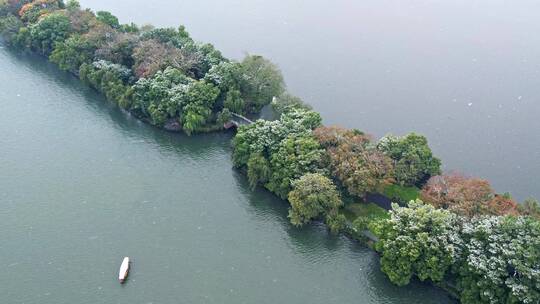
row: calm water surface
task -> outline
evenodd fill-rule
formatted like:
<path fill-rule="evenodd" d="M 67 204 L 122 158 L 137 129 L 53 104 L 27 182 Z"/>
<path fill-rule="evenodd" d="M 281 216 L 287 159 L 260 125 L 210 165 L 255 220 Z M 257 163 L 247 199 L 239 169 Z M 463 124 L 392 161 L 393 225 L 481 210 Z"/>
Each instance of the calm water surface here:
<path fill-rule="evenodd" d="M 40 58 L 19 57 L 0 47 L 0 230 L 0 302 L 9 304 L 110 303 L 217 303 L 299 303 L 327 304 L 333 303 L 452 303 L 444 293 L 428 285 L 415 283 L 406 288 L 393 287 L 379 270 L 378 259 L 373 252 L 345 238 L 328 236 L 324 227 L 316 225 L 296 230 L 286 221 L 286 204 L 264 191 L 251 192 L 244 177 L 231 169 L 229 135 L 220 134 L 190 137 L 162 132 L 139 122 L 121 112 L 71 76 L 60 72 Z M 122 256 L 132 256 L 133 264 L 129 280 L 124 286 L 117 283 L 117 272 Z"/>
<path fill-rule="evenodd" d="M 400 134 L 416 131 L 426 135 L 436 153 L 442 158 L 447 170 L 456 170 L 489 179 L 499 192 L 510 191 L 519 201 L 531 195 L 540 198 L 540 184 L 537 179 L 540 168 L 540 40 L 539 0 L 508 1 L 504 0 L 410 0 L 406 1 L 386 0 L 281 0 L 133 0 L 129 1 L 81 0 L 85 7 L 110 10 L 125 22 L 150 23 L 161 26 L 185 24 L 196 40 L 212 42 L 228 56 L 240 58 L 247 52 L 263 54 L 280 65 L 292 92 L 302 97 L 322 113 L 326 123 L 363 129 L 379 137 L 389 133 Z"/>

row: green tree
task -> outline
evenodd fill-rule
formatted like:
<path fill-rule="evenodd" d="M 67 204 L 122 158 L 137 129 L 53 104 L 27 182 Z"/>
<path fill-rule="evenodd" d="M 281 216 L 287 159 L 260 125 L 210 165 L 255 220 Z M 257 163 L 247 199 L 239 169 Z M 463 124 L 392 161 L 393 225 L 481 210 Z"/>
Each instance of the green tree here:
<path fill-rule="evenodd" d="M 528 216 L 530 216 L 537 219 L 540 219 L 540 206 L 539 201 L 533 198 L 528 198 L 519 206 L 519 210 L 521 214 Z"/>
<path fill-rule="evenodd" d="M 204 43 L 206 44 L 197 45 L 197 52 L 201 54 L 201 59 L 198 65 L 198 77 L 201 78 L 205 76 L 205 75 L 212 67 L 217 65 L 227 60 L 223 56 L 220 51 L 216 49 L 213 45 L 209 43 Z"/>
<path fill-rule="evenodd" d="M 284 82 L 283 77 L 278 67 L 262 56 L 252 55 L 247 55 L 241 63 L 242 76 L 241 89 L 251 109 L 258 112 L 263 106 L 269 104 L 272 100 L 274 96 L 278 96 L 282 94 L 284 90 Z"/>
<path fill-rule="evenodd" d="M 96 16 L 97 20 L 117 30 L 120 26 L 118 18 L 109 12 L 105 11 L 97 11 Z"/>
<path fill-rule="evenodd" d="M 105 95 L 109 101 L 116 103 L 124 109 L 129 109 L 132 103 L 133 89 L 128 84 L 132 77 L 131 70 L 123 66 L 105 61 L 96 61 L 91 64 L 85 63 L 82 64 L 79 70 L 79 75 L 80 79 Z"/>
<path fill-rule="evenodd" d="M 370 228 L 380 240 L 375 245 L 377 250 L 382 253 L 381 262 L 381 268 L 393 283 L 401 286 L 409 284 L 411 278 L 415 275 L 423 281 L 428 279 L 437 282 L 442 280 L 452 265 L 458 260 L 460 253 L 459 221 L 456 215 L 446 210 L 436 209 L 432 206 L 424 204 L 420 201 L 411 201 L 408 207 L 400 207 L 393 203 L 393 209 L 390 213 L 391 218 L 372 222 Z"/>
<path fill-rule="evenodd" d="M 207 81 L 214 84 L 216 86 L 221 90 L 222 94 L 226 94 L 229 90 L 239 90 L 242 77 L 242 73 L 241 66 L 239 63 L 228 61 L 223 61 L 216 65 L 212 66 L 204 78 Z"/>
<path fill-rule="evenodd" d="M 66 9 L 69 11 L 76 11 L 81 9 L 81 7 L 79 1 L 75 0 L 68 0 L 66 3 Z"/>
<path fill-rule="evenodd" d="M 421 187 L 430 177 L 441 173 L 441 162 L 438 158 L 434 157 L 425 137 L 414 133 L 411 133 L 403 137 L 397 137 L 390 135 L 383 137 L 377 145 L 378 149 L 393 159 L 394 163 L 396 180 L 402 185 L 411 186 L 415 185 Z"/>
<path fill-rule="evenodd" d="M 288 134 L 281 121 L 273 121 L 257 120 L 254 124 L 241 126 L 233 139 L 233 162 L 235 167 L 239 168 L 247 165 L 251 155 L 259 153 L 263 155 L 265 158 L 269 158 L 281 140 Z"/>
<path fill-rule="evenodd" d="M 212 114 L 212 107 L 215 100 L 214 95 L 217 89 L 214 90 L 213 87 L 186 77 L 181 71 L 173 68 L 168 68 L 163 72 L 158 72 L 153 78 L 149 79 L 142 78 L 135 84 L 135 102 L 132 108 L 142 115 L 149 116 L 154 124 L 159 125 L 163 125 L 167 120 L 172 118 L 183 121 L 185 132 L 190 134 L 206 123 Z"/>
<path fill-rule="evenodd" d="M 312 108 L 309 104 L 304 103 L 302 99 L 298 97 L 285 92 L 272 100 L 272 106 L 275 111 L 279 114 L 290 111 L 290 110 L 297 109 L 311 110 Z"/>
<path fill-rule="evenodd" d="M 219 94 L 219 89 L 210 83 L 203 81 L 193 82 L 186 93 L 186 100 L 183 109 L 182 122 L 183 120 L 183 128 L 188 135 L 195 131 L 196 131 L 210 120 L 213 107 Z"/>
<path fill-rule="evenodd" d="M 218 115 L 217 122 L 220 124 L 224 124 L 228 122 L 232 119 L 232 114 L 230 110 L 226 108 L 223 109 L 223 110 L 218 113 Z"/>
<path fill-rule="evenodd" d="M 346 218 L 343 214 L 339 213 L 337 209 L 331 211 L 327 214 L 325 218 L 325 222 L 329 229 L 330 229 L 331 233 L 336 234 L 340 232 L 345 227 L 347 222 Z"/>
<path fill-rule="evenodd" d="M 310 134 L 314 128 L 317 128 L 321 123 L 321 118 L 319 113 L 311 111 L 299 110 L 295 110 L 282 115 L 279 121 L 272 121 L 258 120 L 253 124 L 245 126 L 241 126 L 233 140 L 233 162 L 236 167 L 241 167 L 246 165 L 250 157 L 254 153 L 261 153 L 265 158 L 270 159 L 271 155 L 278 152 L 281 142 L 291 134 Z"/>
<path fill-rule="evenodd" d="M 459 270 L 458 285 L 461 291 L 461 302 L 465 304 L 475 304 L 536 303 L 540 303 L 540 222 L 526 217 L 491 217 L 477 218 L 466 223 L 463 230 L 464 250 L 465 259 Z"/>
<path fill-rule="evenodd" d="M 73 72 L 78 72 L 80 67 L 84 63 L 89 63 L 93 61 L 94 53 L 97 47 L 91 43 L 88 39 L 79 35 L 73 35 L 66 40 L 57 43 L 49 58 L 53 62 L 59 65 L 61 69 Z"/>
<path fill-rule="evenodd" d="M 285 199 L 291 189 L 291 182 L 307 173 L 323 171 L 322 160 L 323 150 L 311 133 L 314 128 L 320 126 L 321 118 L 318 113 L 299 109 L 286 113 L 277 121 L 269 121 L 259 120 L 250 125 L 240 127 L 233 141 L 233 161 L 236 167 L 248 166 L 248 175 L 251 171 L 251 184 L 262 183 L 268 189 Z M 250 159 L 252 164 L 265 164 L 264 166 L 260 166 L 249 169 Z"/>
<path fill-rule="evenodd" d="M 9 14 L 9 15 L 0 18 L 0 36 L 3 37 L 8 44 L 13 45 L 21 28 L 23 27 L 23 23 L 18 18 L 13 15 Z"/>
<path fill-rule="evenodd" d="M 243 99 L 242 100 L 240 91 L 233 89 L 227 92 L 225 101 L 223 106 L 233 112 L 239 114 L 243 114 L 244 109 L 245 107 L 245 103 Z"/>
<path fill-rule="evenodd" d="M 139 33 L 140 31 L 139 27 L 134 23 L 129 23 L 131 24 L 122 24 L 119 29 L 121 32 L 126 33 Z"/>
<path fill-rule="evenodd" d="M 12 39 L 10 43 L 13 46 L 17 48 L 24 49 L 31 49 L 32 47 L 31 31 L 28 27 L 22 26 L 24 27 L 21 27 L 16 35 L 12 36 Z"/>
<path fill-rule="evenodd" d="M 255 153 L 250 156 L 247 165 L 247 173 L 250 186 L 254 190 L 258 184 L 265 184 L 268 180 L 271 173 L 270 169 L 270 165 L 267 159 L 260 153 Z"/>
<path fill-rule="evenodd" d="M 55 44 L 64 41 L 69 35 L 71 30 L 69 18 L 62 14 L 54 13 L 43 18 L 36 24 L 30 27 L 30 38 L 33 49 L 45 55 L 49 55 L 52 51 Z"/>
<path fill-rule="evenodd" d="M 321 171 L 321 162 L 323 151 L 316 139 L 311 134 L 290 134 L 287 138 L 280 142 L 278 149 L 275 153 L 271 155 L 270 161 L 271 171 L 272 172 L 266 187 L 273 192 L 282 198 L 285 199 L 292 188 L 291 182 L 307 173 L 312 173 Z"/>
<path fill-rule="evenodd" d="M 337 232 L 343 222 L 340 216 L 338 216 L 338 210 L 343 204 L 338 191 L 330 179 L 323 175 L 318 173 L 308 173 L 297 180 L 293 182 L 293 190 L 288 194 L 288 199 L 291 204 L 289 211 L 289 217 L 292 224 L 296 226 L 302 226 L 308 223 L 312 220 L 321 217 L 325 217 L 331 225 L 332 231 Z"/>
<path fill-rule="evenodd" d="M 186 46 L 194 43 L 193 39 L 189 35 L 189 34 L 182 25 L 178 30 L 171 28 L 155 28 L 150 30 L 143 33 L 141 39 L 146 40 L 155 40 L 161 43 L 168 44 L 173 46 L 177 48 L 182 48 Z"/>
<path fill-rule="evenodd" d="M 154 124 L 160 126 L 164 124 L 168 118 L 178 117 L 182 114 L 183 108 L 187 102 L 186 94 L 193 80 L 185 76 L 183 72 L 172 67 L 168 67 L 163 71 L 158 71 L 152 78 L 142 78 L 137 81 L 134 86 L 134 101 L 132 105 L 132 109 L 137 115 L 151 118 Z"/>

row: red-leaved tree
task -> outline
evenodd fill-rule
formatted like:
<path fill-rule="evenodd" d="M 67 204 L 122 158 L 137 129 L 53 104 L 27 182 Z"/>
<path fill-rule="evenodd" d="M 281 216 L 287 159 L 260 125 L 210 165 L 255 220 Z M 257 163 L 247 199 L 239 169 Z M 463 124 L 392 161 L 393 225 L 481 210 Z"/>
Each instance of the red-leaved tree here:
<path fill-rule="evenodd" d="M 425 202 L 433 205 L 438 208 L 443 208 L 464 216 L 472 217 L 478 215 L 500 215 L 517 214 L 517 203 L 509 197 L 495 194 L 495 193 L 488 181 L 478 178 L 467 177 L 463 175 L 455 173 L 451 173 L 432 177 L 423 188 L 421 194 L 421 199 Z"/>

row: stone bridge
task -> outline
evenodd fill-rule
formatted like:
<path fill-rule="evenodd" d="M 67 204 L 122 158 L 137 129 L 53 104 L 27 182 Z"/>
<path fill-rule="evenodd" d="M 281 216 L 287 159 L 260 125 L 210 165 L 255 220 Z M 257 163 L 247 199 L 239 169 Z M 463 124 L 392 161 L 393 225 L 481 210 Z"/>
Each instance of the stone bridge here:
<path fill-rule="evenodd" d="M 224 128 L 226 129 L 237 128 L 240 126 L 244 125 L 248 125 L 254 123 L 253 121 L 241 115 L 236 113 L 232 113 L 232 119 L 228 122 L 224 124 Z"/>

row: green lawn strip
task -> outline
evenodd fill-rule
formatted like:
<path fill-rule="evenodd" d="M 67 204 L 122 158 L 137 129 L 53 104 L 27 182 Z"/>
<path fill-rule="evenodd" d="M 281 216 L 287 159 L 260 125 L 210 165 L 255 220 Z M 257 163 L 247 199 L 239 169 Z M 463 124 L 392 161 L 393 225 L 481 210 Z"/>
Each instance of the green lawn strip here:
<path fill-rule="evenodd" d="M 343 215 L 347 218 L 349 231 L 353 237 L 358 239 L 362 238 L 365 230 L 368 230 L 368 226 L 371 221 L 388 218 L 391 216 L 388 211 L 384 209 L 373 203 L 348 203 L 341 211 Z"/>
<path fill-rule="evenodd" d="M 391 184 L 386 186 L 382 189 L 381 194 L 382 194 L 389 198 L 393 201 L 400 204 L 407 204 L 409 201 L 418 199 L 421 191 L 417 187 L 411 186 L 408 187 L 395 184 Z"/>

